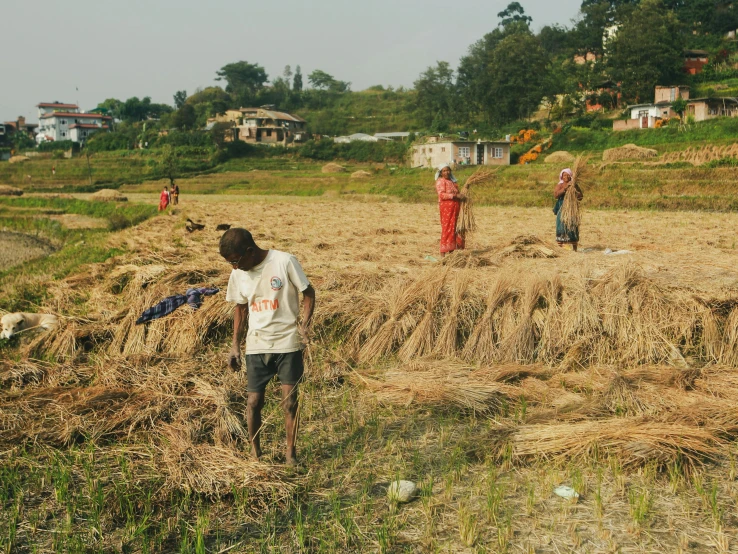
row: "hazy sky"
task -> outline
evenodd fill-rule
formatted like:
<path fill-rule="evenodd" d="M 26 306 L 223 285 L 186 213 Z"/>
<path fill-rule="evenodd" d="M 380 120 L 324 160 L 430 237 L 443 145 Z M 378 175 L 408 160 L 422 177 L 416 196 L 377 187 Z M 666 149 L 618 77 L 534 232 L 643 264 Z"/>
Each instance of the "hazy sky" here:
<path fill-rule="evenodd" d="M 78 103 L 83 110 L 91 109 L 106 98 L 151 97 L 152 101 L 172 104 L 174 91 L 185 89 L 190 95 L 199 87 L 214 85 L 215 71 L 227 63 L 242 60 L 263 65 L 271 79 L 280 75 L 285 65 L 300 65 L 304 76 L 319 68 L 341 80 L 350 81 L 355 91 L 377 84 L 410 87 L 419 74 L 438 60 L 448 61 L 455 67 L 470 45 L 498 25 L 497 15 L 510 0 L 468 0 L 464 2 L 433 0 L 283 0 L 279 1 L 219 0 L 198 1 L 186 0 L 34 0 L 5 3 L 0 12 L 4 24 L 0 40 L 0 121 L 13 119 L 20 114 L 36 121 L 36 103 L 54 101 Z M 533 29 L 555 23 L 568 25 L 577 15 L 581 0 L 520 0 L 528 15 L 533 16 Z"/>

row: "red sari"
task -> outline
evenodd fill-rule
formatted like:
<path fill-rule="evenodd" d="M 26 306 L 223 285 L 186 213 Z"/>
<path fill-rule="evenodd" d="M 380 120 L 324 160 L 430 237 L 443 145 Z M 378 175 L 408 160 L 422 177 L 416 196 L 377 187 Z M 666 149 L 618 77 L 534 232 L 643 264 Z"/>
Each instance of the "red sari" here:
<path fill-rule="evenodd" d="M 457 249 L 464 249 L 464 237 L 456 233 L 455 228 L 460 209 L 460 201 L 454 197 L 459 193 L 458 186 L 452 181 L 441 177 L 435 182 L 436 190 L 438 195 L 441 225 L 440 253 L 452 252 Z"/>
<path fill-rule="evenodd" d="M 169 201 L 170 200 L 169 193 L 165 190 L 164 189 L 161 193 L 160 198 L 160 202 L 158 207 L 158 211 L 162 211 L 166 209 L 168 207 Z"/>

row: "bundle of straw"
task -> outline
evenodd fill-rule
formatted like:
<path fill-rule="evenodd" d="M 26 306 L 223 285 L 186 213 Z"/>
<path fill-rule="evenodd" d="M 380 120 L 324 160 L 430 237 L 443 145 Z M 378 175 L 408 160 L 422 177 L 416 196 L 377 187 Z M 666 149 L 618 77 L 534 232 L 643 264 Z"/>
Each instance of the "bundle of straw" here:
<path fill-rule="evenodd" d="M 581 222 L 581 209 L 577 195 L 578 189 L 581 190 L 585 177 L 586 165 L 589 157 L 579 156 L 576 160 L 572 172 L 571 186 L 566 191 L 560 213 L 562 223 L 567 230 L 577 230 Z"/>
<path fill-rule="evenodd" d="M 479 185 L 491 181 L 496 173 L 492 170 L 484 168 L 480 168 L 467 180 L 460 192 L 465 196 L 465 201 L 461 203 L 460 211 L 456 223 L 456 233 L 465 236 L 472 233 L 476 230 L 476 223 L 473 211 L 473 201 L 471 193 L 471 185 Z"/>

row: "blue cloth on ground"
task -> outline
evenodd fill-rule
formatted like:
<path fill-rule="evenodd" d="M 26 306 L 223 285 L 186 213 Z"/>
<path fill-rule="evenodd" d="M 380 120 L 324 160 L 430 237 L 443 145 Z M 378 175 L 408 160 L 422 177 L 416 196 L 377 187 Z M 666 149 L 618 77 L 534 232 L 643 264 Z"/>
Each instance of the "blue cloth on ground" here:
<path fill-rule="evenodd" d="M 173 312 L 182 305 L 187 304 L 196 310 L 202 305 L 202 296 L 209 296 L 218 293 L 220 288 L 212 288 L 203 287 L 199 288 L 189 288 L 184 295 L 180 294 L 167 297 L 156 305 L 144 311 L 140 317 L 136 320 L 135 324 L 142 324 L 165 316 Z"/>

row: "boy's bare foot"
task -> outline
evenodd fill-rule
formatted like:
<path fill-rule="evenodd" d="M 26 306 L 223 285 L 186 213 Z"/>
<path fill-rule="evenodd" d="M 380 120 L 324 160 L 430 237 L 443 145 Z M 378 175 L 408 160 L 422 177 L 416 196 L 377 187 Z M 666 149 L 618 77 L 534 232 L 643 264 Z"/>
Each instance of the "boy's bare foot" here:
<path fill-rule="evenodd" d="M 255 447 L 252 447 L 251 454 L 252 457 L 257 461 L 259 461 L 262 455 L 262 454 L 261 450 Z"/>
<path fill-rule="evenodd" d="M 298 463 L 296 457 L 287 457 L 285 463 L 287 466 L 294 467 L 298 466 Z"/>

